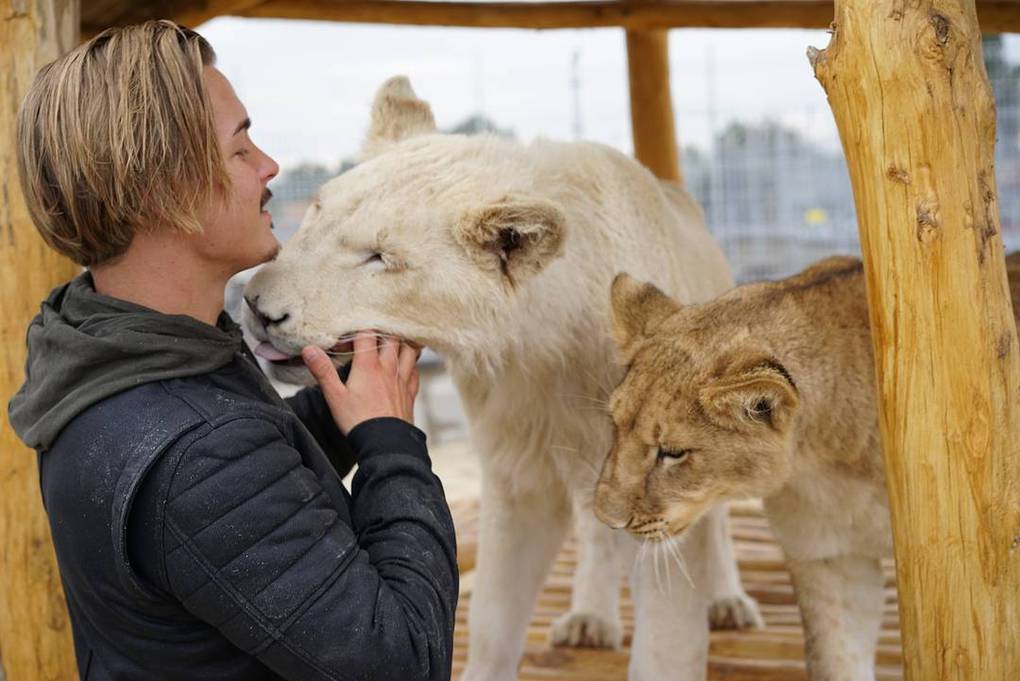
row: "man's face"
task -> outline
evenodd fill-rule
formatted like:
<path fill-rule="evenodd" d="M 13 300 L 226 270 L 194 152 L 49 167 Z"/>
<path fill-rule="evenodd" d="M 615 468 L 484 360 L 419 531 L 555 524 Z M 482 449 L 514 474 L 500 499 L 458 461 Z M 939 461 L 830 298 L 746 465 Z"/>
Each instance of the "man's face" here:
<path fill-rule="evenodd" d="M 205 67 L 203 75 L 213 111 L 215 130 L 227 174 L 231 183 L 225 194 L 211 197 L 197 213 L 205 232 L 195 236 L 194 244 L 200 255 L 213 266 L 222 267 L 226 277 L 271 259 L 280 246 L 272 230 L 272 215 L 263 208 L 270 195 L 266 185 L 278 172 L 279 166 L 250 140 L 249 133 L 250 120 L 247 113 L 224 74 L 212 67 Z"/>

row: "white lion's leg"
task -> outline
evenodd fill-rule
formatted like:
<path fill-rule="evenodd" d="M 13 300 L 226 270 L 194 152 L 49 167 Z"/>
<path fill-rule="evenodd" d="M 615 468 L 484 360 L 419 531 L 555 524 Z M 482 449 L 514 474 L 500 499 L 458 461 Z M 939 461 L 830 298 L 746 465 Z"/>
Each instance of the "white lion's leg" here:
<path fill-rule="evenodd" d="M 884 580 L 880 562 L 876 559 L 854 556 L 841 557 L 814 561 L 789 561 L 805 631 L 806 659 L 809 678 L 813 681 L 875 681 L 875 651 L 881 623 L 884 599 Z"/>
<path fill-rule="evenodd" d="M 709 624 L 714 629 L 733 629 L 760 628 L 765 625 L 755 600 L 748 595 L 743 588 L 728 527 L 728 508 L 724 503 L 707 513 L 705 521 L 708 526 L 708 563 L 710 570 L 712 600 L 709 611 Z"/>
<path fill-rule="evenodd" d="M 552 486 L 519 494 L 507 490 L 508 482 L 483 466 L 478 555 L 475 582 L 469 610 L 469 648 L 467 664 L 460 681 L 512 681 L 516 679 L 526 631 L 536 599 L 553 559 L 562 543 L 571 519 L 571 509 L 564 490 Z"/>
<path fill-rule="evenodd" d="M 684 560 L 684 570 L 680 568 L 673 552 L 663 544 L 646 544 L 640 548 L 632 571 L 631 590 L 635 606 L 635 626 L 629 670 L 629 681 L 705 681 L 707 674 L 709 634 L 706 612 L 711 594 L 707 578 L 707 524 L 702 520 L 689 531 L 683 544 L 675 546 Z"/>
<path fill-rule="evenodd" d="M 625 568 L 631 564 L 633 543 L 619 532 L 612 530 L 596 519 L 589 503 L 580 498 L 573 505 L 578 544 L 578 566 L 573 578 L 571 609 L 553 622 L 549 638 L 553 645 L 619 648 L 623 637 L 619 614 L 620 587 Z"/>

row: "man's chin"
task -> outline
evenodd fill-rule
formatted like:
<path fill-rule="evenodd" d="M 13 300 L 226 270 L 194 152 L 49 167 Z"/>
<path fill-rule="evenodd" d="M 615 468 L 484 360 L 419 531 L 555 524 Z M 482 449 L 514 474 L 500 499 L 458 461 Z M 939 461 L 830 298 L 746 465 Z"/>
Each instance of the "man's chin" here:
<path fill-rule="evenodd" d="M 243 261 L 238 263 L 239 271 L 247 270 L 262 265 L 275 259 L 281 248 L 281 244 L 275 239 L 275 235 L 271 235 L 272 243 L 267 245 Z"/>
<path fill-rule="evenodd" d="M 272 235 L 273 244 L 265 250 L 261 259 L 258 264 L 262 264 L 274 260 L 279 253 L 282 247 L 280 243 L 276 238 L 275 235 Z"/>

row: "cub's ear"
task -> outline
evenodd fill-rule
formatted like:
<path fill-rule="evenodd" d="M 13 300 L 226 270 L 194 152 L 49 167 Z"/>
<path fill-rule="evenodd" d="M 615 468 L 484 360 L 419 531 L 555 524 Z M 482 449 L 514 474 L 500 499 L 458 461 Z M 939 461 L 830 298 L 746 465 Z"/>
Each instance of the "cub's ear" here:
<path fill-rule="evenodd" d="M 395 76 L 384 82 L 378 90 L 373 103 L 371 125 L 361 148 L 360 157 L 362 161 L 376 155 L 391 144 L 416 135 L 431 133 L 437 130 L 433 114 L 428 103 L 418 98 L 406 76 Z"/>
<path fill-rule="evenodd" d="M 799 392 L 790 374 L 779 361 L 769 355 L 762 355 L 739 363 L 717 380 L 701 389 L 698 399 L 707 416 L 721 426 L 741 430 L 751 430 L 764 427 L 785 435 L 799 404 Z"/>
<path fill-rule="evenodd" d="M 540 271 L 562 253 L 566 230 L 565 216 L 556 204 L 543 198 L 520 195 L 509 195 L 496 202 L 466 212 L 453 232 L 457 240 L 483 269 L 501 273 L 511 286 Z"/>
<path fill-rule="evenodd" d="M 622 354 L 626 357 L 633 342 L 647 336 L 659 322 L 681 309 L 680 305 L 652 284 L 641 282 L 622 272 L 617 274 L 611 286 L 610 301 L 611 330 L 614 339 Z"/>

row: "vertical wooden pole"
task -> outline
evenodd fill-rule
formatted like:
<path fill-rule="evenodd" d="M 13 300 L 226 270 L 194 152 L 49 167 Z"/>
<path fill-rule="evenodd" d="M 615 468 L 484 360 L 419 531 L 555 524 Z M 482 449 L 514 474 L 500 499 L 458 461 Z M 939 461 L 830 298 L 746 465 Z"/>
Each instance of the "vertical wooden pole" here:
<path fill-rule="evenodd" d="M 72 277 L 78 270 L 70 261 L 51 251 L 37 234 L 28 215 L 17 179 L 15 137 L 17 108 L 40 67 L 76 45 L 80 21 L 79 0 L 0 0 L 0 292 L 0 405 L 4 406 L 0 436 L 0 650 L 7 681 L 30 681 L 36 679 L 66 680 L 78 677 L 66 608 L 40 495 L 35 454 L 19 442 L 7 419 L 6 402 L 24 380 L 25 332 L 40 303 L 53 286 Z"/>
<path fill-rule="evenodd" d="M 632 127 L 635 157 L 660 178 L 682 182 L 670 89 L 667 30 L 637 31 L 627 30 L 626 35 Z"/>
<path fill-rule="evenodd" d="M 1020 677 L 1020 428 L 1017 423 L 1020 358 L 1005 272 L 993 167 L 996 110 L 983 64 L 974 0 L 836 0 L 834 34 L 828 49 L 808 52 L 833 109 L 851 174 L 864 255 L 895 546 L 906 677 L 912 681 L 1014 681 Z"/>

